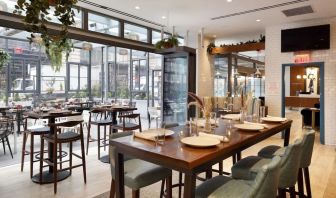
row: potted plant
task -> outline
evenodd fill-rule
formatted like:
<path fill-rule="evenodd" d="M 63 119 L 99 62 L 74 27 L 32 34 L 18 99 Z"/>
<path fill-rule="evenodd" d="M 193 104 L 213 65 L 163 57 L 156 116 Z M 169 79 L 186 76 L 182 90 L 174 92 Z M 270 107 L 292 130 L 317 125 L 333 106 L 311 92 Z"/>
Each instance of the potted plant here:
<path fill-rule="evenodd" d="M 179 46 L 179 42 L 177 36 L 175 35 L 170 36 L 169 38 L 165 38 L 159 41 L 155 44 L 155 48 L 159 50 L 162 49 L 166 49 Z"/>
<path fill-rule="evenodd" d="M 214 47 L 215 48 L 216 47 L 214 43 L 213 42 L 209 43 L 209 45 L 207 47 L 207 53 L 211 54 L 211 53 Z"/>
<path fill-rule="evenodd" d="M 75 4 L 77 3 L 77 0 L 52 0 L 44 1 L 18 0 L 15 8 L 14 13 L 18 14 L 22 14 L 22 12 L 25 12 L 24 21 L 27 26 L 27 31 L 31 32 L 31 34 L 28 38 L 31 43 L 36 40 L 36 33 L 39 33 L 47 55 L 50 59 L 51 65 L 55 72 L 59 72 L 62 65 L 63 52 L 65 54 L 65 58 L 67 59 L 72 49 L 73 45 L 71 41 L 68 37 L 68 27 L 75 23 L 74 17 L 75 13 L 73 9 Z M 51 14 L 56 17 L 62 25 L 61 29 L 58 35 L 54 35 L 48 30 L 47 23 L 53 20 L 49 17 Z M 51 7 L 55 7 L 53 13 L 51 13 Z"/>
<path fill-rule="evenodd" d="M 8 62 L 11 57 L 9 53 L 2 49 L 0 49 L 0 71 L 4 65 Z"/>

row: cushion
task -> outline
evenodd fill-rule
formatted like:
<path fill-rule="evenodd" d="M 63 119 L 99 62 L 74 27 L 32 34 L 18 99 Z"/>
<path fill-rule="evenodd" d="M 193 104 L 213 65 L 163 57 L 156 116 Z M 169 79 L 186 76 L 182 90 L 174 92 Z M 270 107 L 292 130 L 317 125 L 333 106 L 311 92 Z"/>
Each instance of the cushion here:
<path fill-rule="evenodd" d="M 250 180 L 255 178 L 257 174 L 258 171 L 265 165 L 269 164 L 271 161 L 271 159 L 266 159 L 261 157 L 255 156 L 249 156 L 239 161 L 235 164 L 233 165 L 231 169 L 232 173 L 232 178 L 237 179 L 241 179 Z"/>
<path fill-rule="evenodd" d="M 258 152 L 258 156 L 260 157 L 267 158 L 273 158 L 274 156 L 278 156 L 282 157 L 285 153 L 285 147 L 275 146 L 277 145 L 273 145 L 265 147 Z"/>

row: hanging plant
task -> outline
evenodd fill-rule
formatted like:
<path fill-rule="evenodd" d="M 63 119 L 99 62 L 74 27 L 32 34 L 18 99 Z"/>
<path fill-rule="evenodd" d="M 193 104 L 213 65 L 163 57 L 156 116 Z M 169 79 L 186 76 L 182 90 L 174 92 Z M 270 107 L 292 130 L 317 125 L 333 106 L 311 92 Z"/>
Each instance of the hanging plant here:
<path fill-rule="evenodd" d="M 214 47 L 215 48 L 216 47 L 214 43 L 213 42 L 209 43 L 209 45 L 207 47 L 207 53 L 211 54 L 211 53 Z"/>
<path fill-rule="evenodd" d="M 155 44 L 155 48 L 159 50 L 162 49 L 166 49 L 175 47 L 179 46 L 179 42 L 177 36 L 175 35 L 171 36 L 169 38 L 165 38 L 159 41 Z"/>
<path fill-rule="evenodd" d="M 64 53 L 67 60 L 71 50 L 72 52 L 73 45 L 70 39 L 68 39 L 68 27 L 75 24 L 75 20 L 74 19 L 75 13 L 73 9 L 74 6 L 77 2 L 77 0 L 18 0 L 14 12 L 16 14 L 22 14 L 22 12 L 25 12 L 24 22 L 26 23 L 27 27 L 27 31 L 31 32 L 31 36 L 27 38 L 32 44 L 36 39 L 36 33 L 40 33 L 40 37 L 45 48 L 46 53 L 50 60 L 52 68 L 57 72 L 62 66 L 62 58 Z M 48 29 L 46 24 L 52 21 L 50 14 L 56 17 L 62 25 L 61 30 L 58 35 L 52 35 Z M 51 7 L 55 7 L 53 13 L 52 12 Z"/>
<path fill-rule="evenodd" d="M 6 51 L 2 49 L 0 49 L 0 71 L 4 65 L 8 62 L 11 57 L 9 53 Z"/>

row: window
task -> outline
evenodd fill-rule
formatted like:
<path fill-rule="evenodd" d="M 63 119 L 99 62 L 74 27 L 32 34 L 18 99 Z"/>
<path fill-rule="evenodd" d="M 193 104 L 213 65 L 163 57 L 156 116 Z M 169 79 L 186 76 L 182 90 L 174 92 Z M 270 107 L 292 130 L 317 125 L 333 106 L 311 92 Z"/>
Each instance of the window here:
<path fill-rule="evenodd" d="M 69 77 L 69 91 L 87 91 L 88 89 L 88 66 L 75 63 L 69 63 L 69 72 L 70 70 Z"/>
<path fill-rule="evenodd" d="M 130 78 L 129 74 L 130 62 L 130 49 L 120 48 L 116 48 L 117 52 L 116 63 L 116 98 L 119 99 L 129 99 L 129 86 Z"/>
<path fill-rule="evenodd" d="M 125 23 L 124 28 L 124 38 L 131 39 L 131 40 L 135 40 L 143 42 L 147 42 L 147 28 L 138 26 Z"/>
<path fill-rule="evenodd" d="M 92 31 L 97 32 L 103 33 L 116 36 L 119 36 L 119 33 L 120 25 L 119 21 L 106 17 L 90 13 L 88 13 L 88 30 Z"/>
<path fill-rule="evenodd" d="M 153 30 L 152 33 L 152 44 L 156 44 L 157 42 L 161 40 L 161 32 L 159 31 Z M 166 33 L 164 33 L 163 37 L 166 38 L 170 37 L 170 34 Z"/>

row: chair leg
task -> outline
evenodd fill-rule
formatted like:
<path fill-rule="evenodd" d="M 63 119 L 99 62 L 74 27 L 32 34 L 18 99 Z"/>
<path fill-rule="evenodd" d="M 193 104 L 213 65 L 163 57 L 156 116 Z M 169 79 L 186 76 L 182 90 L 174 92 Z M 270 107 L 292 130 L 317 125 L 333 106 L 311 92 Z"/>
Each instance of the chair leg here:
<path fill-rule="evenodd" d="M 71 141 L 70 143 L 69 150 L 69 161 L 70 175 L 72 174 L 72 152 L 73 154 L 72 147 L 73 145 Z"/>
<path fill-rule="evenodd" d="M 43 168 L 44 152 L 44 140 L 42 136 L 41 135 L 41 139 L 40 143 L 41 141 L 40 152 L 40 160 L 39 175 L 39 182 L 41 185 L 42 181 L 42 176 Z"/>
<path fill-rule="evenodd" d="M 106 124 L 104 127 L 104 151 L 106 151 Z"/>
<path fill-rule="evenodd" d="M 3 138 L 1 139 L 2 141 L 3 146 L 4 156 L 6 153 L 5 146 L 5 142 Z"/>
<path fill-rule="evenodd" d="M 54 142 L 53 151 L 53 175 L 54 179 L 53 177 L 54 181 L 53 181 L 54 183 L 54 194 L 58 193 L 57 192 L 57 144 L 58 143 Z"/>
<path fill-rule="evenodd" d="M 90 140 L 90 133 L 91 125 L 88 125 L 87 129 L 88 128 L 87 140 L 87 144 L 86 155 L 88 155 L 89 144 Z"/>
<path fill-rule="evenodd" d="M 181 198 L 182 192 L 182 187 L 183 173 L 181 172 L 179 172 L 179 186 L 178 193 L 178 197 Z"/>
<path fill-rule="evenodd" d="M 23 135 L 22 153 L 21 160 L 21 173 L 23 171 L 24 165 L 25 151 L 26 143 L 27 139 L 27 135 L 25 132 Z"/>
<path fill-rule="evenodd" d="M 97 133 L 98 137 L 98 141 L 97 139 L 98 145 L 98 160 L 100 160 L 100 125 L 96 126 L 98 127 L 98 131 L 97 129 L 98 135 Z"/>
<path fill-rule="evenodd" d="M 13 156 L 12 152 L 8 138 L 7 136 L 6 138 L 7 144 L 12 158 L 13 160 Z"/>
<path fill-rule="evenodd" d="M 115 194 L 115 181 L 113 178 L 111 182 L 110 193 L 110 198 L 114 198 Z"/>
<path fill-rule="evenodd" d="M 172 198 L 172 176 L 169 176 L 167 179 L 166 185 L 166 189 L 167 193 L 166 198 Z"/>
<path fill-rule="evenodd" d="M 289 187 L 290 197 L 291 198 L 296 198 L 295 191 L 295 187 L 293 186 L 291 187 Z"/>
<path fill-rule="evenodd" d="M 164 193 L 164 191 L 165 179 L 163 179 L 161 183 L 160 197 L 161 198 L 163 197 Z"/>
<path fill-rule="evenodd" d="M 139 198 L 140 196 L 140 190 L 139 189 L 137 190 L 132 190 L 132 198 Z"/>
<path fill-rule="evenodd" d="M 32 179 L 33 175 L 33 171 L 34 161 L 33 163 L 34 159 L 34 135 L 30 135 L 30 141 L 31 139 L 30 144 L 30 176 Z"/>
<path fill-rule="evenodd" d="M 59 147 L 59 152 L 60 166 L 61 171 L 62 169 L 62 145 L 60 142 Z"/>
<path fill-rule="evenodd" d="M 86 162 L 85 157 L 84 142 L 84 138 L 82 134 L 81 139 L 81 146 L 82 162 L 83 173 L 84 179 L 84 183 L 86 183 Z"/>
<path fill-rule="evenodd" d="M 235 153 L 232 157 L 232 161 L 233 165 L 237 162 L 236 155 Z"/>
<path fill-rule="evenodd" d="M 298 177 L 298 185 L 299 197 L 303 197 L 304 195 L 303 180 L 303 169 L 301 168 L 299 168 Z"/>
<path fill-rule="evenodd" d="M 304 174 L 305 182 L 307 193 L 307 198 L 311 198 L 312 197 L 311 190 L 310 179 L 309 172 L 309 168 L 307 167 L 305 168 L 304 169 Z"/>
<path fill-rule="evenodd" d="M 286 193 L 284 189 L 280 189 L 279 187 L 278 192 L 278 197 L 281 198 L 286 198 Z"/>
<path fill-rule="evenodd" d="M 223 175 L 223 162 L 221 162 L 223 161 L 219 162 L 218 166 L 219 164 L 219 170 L 218 168 L 219 172 L 219 175 Z"/>

